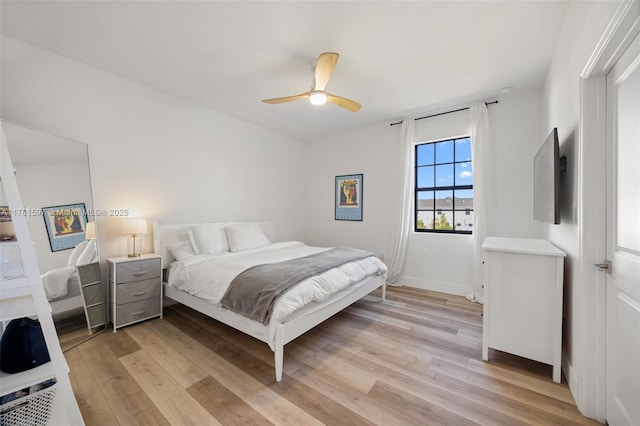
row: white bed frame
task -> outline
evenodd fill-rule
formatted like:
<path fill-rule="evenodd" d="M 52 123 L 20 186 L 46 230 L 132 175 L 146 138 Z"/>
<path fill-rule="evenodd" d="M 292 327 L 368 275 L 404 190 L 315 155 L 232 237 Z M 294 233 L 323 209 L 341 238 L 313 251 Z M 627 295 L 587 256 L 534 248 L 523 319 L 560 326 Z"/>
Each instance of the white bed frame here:
<path fill-rule="evenodd" d="M 382 302 L 386 296 L 386 276 L 375 276 L 364 280 L 349 287 L 337 293 L 322 303 L 314 303 L 301 308 L 283 322 L 276 326 L 274 341 L 270 341 L 269 333 L 265 332 L 267 326 L 248 319 L 205 300 L 164 284 L 164 295 L 195 310 L 247 334 L 270 345 L 274 352 L 275 376 L 277 381 L 282 381 L 283 369 L 284 345 L 288 343 L 378 288 L 382 289 Z M 188 241 L 188 229 L 194 224 L 161 224 L 154 227 L 154 248 L 157 253 L 162 255 L 164 269 L 172 262 L 173 258 L 167 247 L 171 244 L 178 241 Z M 274 221 L 259 221 L 258 224 L 271 242 L 278 241 Z"/>

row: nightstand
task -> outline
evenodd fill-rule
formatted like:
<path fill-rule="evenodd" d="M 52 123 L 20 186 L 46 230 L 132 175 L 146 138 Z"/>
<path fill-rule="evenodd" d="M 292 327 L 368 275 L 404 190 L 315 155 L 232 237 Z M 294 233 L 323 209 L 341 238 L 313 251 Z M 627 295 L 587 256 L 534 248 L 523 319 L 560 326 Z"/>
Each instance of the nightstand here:
<path fill-rule="evenodd" d="M 118 328 L 154 317 L 162 317 L 162 309 L 161 256 L 156 254 L 146 254 L 136 258 L 125 257 L 107 258 L 109 287 L 109 319 L 112 323 L 114 332 Z"/>

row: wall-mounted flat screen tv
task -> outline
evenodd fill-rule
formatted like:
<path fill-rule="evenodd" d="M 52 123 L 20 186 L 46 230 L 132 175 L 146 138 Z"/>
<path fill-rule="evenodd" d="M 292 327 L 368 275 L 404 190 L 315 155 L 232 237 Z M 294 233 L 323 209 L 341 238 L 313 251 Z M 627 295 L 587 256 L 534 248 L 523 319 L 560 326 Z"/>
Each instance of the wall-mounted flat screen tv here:
<path fill-rule="evenodd" d="M 559 145 L 557 128 L 554 128 L 546 139 L 534 158 L 534 212 L 533 214 L 534 220 L 554 224 L 560 224 L 559 191 L 560 157 L 559 159 Z"/>

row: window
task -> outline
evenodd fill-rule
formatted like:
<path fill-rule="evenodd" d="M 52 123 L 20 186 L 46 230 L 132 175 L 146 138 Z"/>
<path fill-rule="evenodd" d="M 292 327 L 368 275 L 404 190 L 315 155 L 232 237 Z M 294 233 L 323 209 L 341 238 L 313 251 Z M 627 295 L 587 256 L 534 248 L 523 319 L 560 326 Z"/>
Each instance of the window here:
<path fill-rule="evenodd" d="M 469 137 L 458 138 L 419 144 L 415 147 L 415 232 L 437 232 L 471 234 L 473 226 L 473 171 L 471 157 L 471 141 Z"/>

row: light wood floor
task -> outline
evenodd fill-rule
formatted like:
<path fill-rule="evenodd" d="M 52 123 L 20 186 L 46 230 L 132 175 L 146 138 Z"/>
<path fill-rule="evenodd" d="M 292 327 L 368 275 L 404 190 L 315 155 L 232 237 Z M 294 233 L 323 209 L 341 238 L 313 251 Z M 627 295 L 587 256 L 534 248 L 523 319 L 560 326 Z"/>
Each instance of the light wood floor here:
<path fill-rule="evenodd" d="M 555 384 L 551 379 L 551 367 L 494 351 L 488 364 L 481 360 L 482 317 L 480 305 L 470 303 L 460 297 L 402 287 L 388 288 L 387 302 L 381 303 L 375 293 L 358 302 L 285 347 L 285 373 L 282 383 L 274 381 L 273 354 L 267 345 L 180 305 L 165 308 L 165 317 L 99 335 L 66 353 L 73 387 L 87 425 L 216 425 L 315 425 L 441 425 L 598 424 L 580 415 L 566 384 Z"/>

